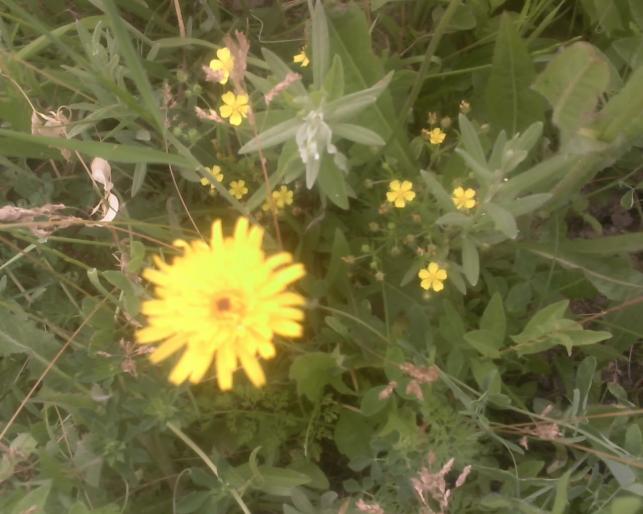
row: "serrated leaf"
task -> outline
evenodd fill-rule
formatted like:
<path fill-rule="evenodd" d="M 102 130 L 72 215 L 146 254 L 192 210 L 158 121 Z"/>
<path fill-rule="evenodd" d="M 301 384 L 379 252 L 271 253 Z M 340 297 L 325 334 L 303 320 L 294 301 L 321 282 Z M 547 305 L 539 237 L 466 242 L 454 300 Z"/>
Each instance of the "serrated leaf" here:
<path fill-rule="evenodd" d="M 524 42 L 520 37 L 515 27 L 515 22 L 509 14 L 505 12 L 502 16 L 495 47 L 491 73 L 486 87 L 485 96 L 488 116 L 491 124 L 499 129 L 504 129 L 511 135 L 520 131 L 532 123 L 543 119 L 543 103 L 540 97 L 530 89 L 535 73 L 531 57 Z"/>
<path fill-rule="evenodd" d="M 552 119 L 559 129 L 564 143 L 568 141 L 579 128 L 588 124 L 592 121 L 592 117 L 600 97 L 607 88 L 610 80 L 610 67 L 604 56 L 591 45 L 584 42 L 576 42 L 554 57 L 534 83 L 533 88 L 544 96 L 549 102 L 553 109 Z"/>

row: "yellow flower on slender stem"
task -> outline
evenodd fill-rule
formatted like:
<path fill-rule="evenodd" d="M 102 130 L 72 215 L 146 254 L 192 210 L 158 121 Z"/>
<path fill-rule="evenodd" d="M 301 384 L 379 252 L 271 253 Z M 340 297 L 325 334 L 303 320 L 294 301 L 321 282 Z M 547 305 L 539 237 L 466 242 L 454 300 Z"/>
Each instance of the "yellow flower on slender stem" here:
<path fill-rule="evenodd" d="M 446 133 L 441 129 L 437 127 L 431 130 L 423 129 L 422 132 L 423 137 L 433 145 L 438 145 L 444 142 L 446 137 Z"/>
<path fill-rule="evenodd" d="M 179 351 L 184 350 L 169 376 L 171 383 L 180 384 L 188 380 L 193 383 L 200 382 L 214 361 L 218 386 L 223 390 L 232 389 L 233 377 L 239 362 L 252 384 L 258 387 L 267 382 L 258 357 L 269 359 L 275 356 L 274 336 L 297 338 L 302 335 L 303 305 L 305 301 L 302 296 L 287 290 L 289 285 L 305 275 L 302 264 L 292 264 L 292 254 L 283 251 L 267 258 L 262 250 L 263 228 L 256 226 L 250 227 L 248 219 L 241 216 L 237 221 L 233 236 L 224 238 L 220 219 L 214 222 L 210 242 L 199 240 L 190 243 L 180 240 L 173 244 L 183 250 L 183 255 L 176 257 L 170 265 L 155 256 L 156 268 L 145 269 L 143 276 L 155 285 L 155 298 L 144 302 L 141 310 L 147 317 L 147 326 L 137 331 L 135 340 L 142 344 L 159 344 L 149 358 L 155 363 L 162 361 Z"/>
<path fill-rule="evenodd" d="M 475 207 L 477 203 L 475 199 L 476 193 L 474 189 L 469 188 L 465 189 L 461 187 L 458 187 L 453 190 L 452 195 L 452 200 L 454 204 L 458 210 L 467 210 Z"/>
<path fill-rule="evenodd" d="M 234 68 L 234 59 L 230 51 L 226 46 L 216 51 L 217 59 L 210 60 L 209 66 L 212 70 L 221 74 L 220 84 L 226 84 Z"/>
<path fill-rule="evenodd" d="M 243 198 L 248 192 L 248 189 L 245 184 L 245 180 L 239 180 L 237 181 L 232 181 L 230 184 L 230 192 L 232 196 L 239 200 Z"/>
<path fill-rule="evenodd" d="M 306 67 L 309 65 L 310 61 L 306 53 L 305 48 L 306 47 L 302 47 L 299 54 L 294 55 L 293 57 L 293 61 L 294 63 L 298 63 L 301 67 Z"/>
<path fill-rule="evenodd" d="M 402 182 L 398 180 L 392 180 L 389 185 L 389 190 L 386 194 L 388 202 L 393 203 L 396 208 L 404 208 L 407 202 L 411 202 L 415 198 L 416 194 L 412 189 L 413 185 L 411 181 L 406 180 Z"/>
<path fill-rule="evenodd" d="M 278 208 L 285 208 L 285 206 L 292 204 L 294 195 L 293 191 L 289 190 L 286 185 L 282 185 L 278 191 L 272 191 L 272 197 L 274 202 Z"/>
<path fill-rule="evenodd" d="M 213 165 L 210 170 L 210 173 L 213 175 L 217 182 L 222 182 L 224 178 L 224 175 L 219 165 Z M 215 195 L 217 191 L 215 186 L 211 182 L 209 178 L 203 177 L 200 181 L 201 185 L 210 187 L 210 194 Z"/>
<path fill-rule="evenodd" d="M 432 289 L 436 292 L 442 291 L 445 288 L 443 283 L 447 278 L 447 274 L 446 270 L 442 268 L 435 262 L 431 262 L 426 268 L 419 271 L 418 276 L 422 282 L 420 284 L 423 289 L 428 290 Z"/>
<path fill-rule="evenodd" d="M 244 94 L 236 95 L 230 91 L 221 96 L 221 98 L 224 103 L 219 109 L 220 115 L 224 118 L 229 118 L 230 124 L 237 126 L 241 124 L 243 118 L 246 118 L 249 110 L 248 100 L 249 101 L 248 96 Z"/>

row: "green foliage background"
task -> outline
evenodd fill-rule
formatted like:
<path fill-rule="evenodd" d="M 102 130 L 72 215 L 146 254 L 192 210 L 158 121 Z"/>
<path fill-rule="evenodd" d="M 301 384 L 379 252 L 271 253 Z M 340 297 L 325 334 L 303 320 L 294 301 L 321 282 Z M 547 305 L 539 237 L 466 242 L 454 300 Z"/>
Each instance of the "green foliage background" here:
<path fill-rule="evenodd" d="M 359 498 L 386 513 L 439 512 L 437 503 L 423 504 L 411 485 L 433 455 L 433 473 L 454 457 L 446 485 L 453 489 L 448 512 L 635 514 L 643 508 L 643 440 L 640 414 L 643 318 L 641 167 L 643 152 L 643 6 L 639 0 L 447 0 L 335 2 L 49 0 L 0 0 L 0 208 L 64 204 L 56 215 L 0 219 L 0 513 L 46 513 L 356 513 Z M 202 385 L 174 387 L 166 381 L 167 366 L 153 367 L 133 342 L 133 332 L 145 322 L 138 309 L 150 292 L 139 275 L 157 253 L 171 260 L 173 238 L 196 239 L 219 216 L 229 225 L 242 213 L 267 227 L 269 251 L 279 246 L 271 215 L 260 208 L 269 192 L 286 183 L 295 193 L 295 203 L 278 217 L 282 243 L 309 271 L 300 288 L 309 300 L 304 339 L 278 342 L 278 357 L 265 364 L 268 386 L 255 391 L 238 372 L 232 393 L 217 391 L 212 371 Z M 256 120 L 236 128 L 199 119 L 194 108 L 217 109 L 225 88 L 204 80 L 202 67 L 237 29 L 250 40 L 246 85 Z M 115 221 L 98 225 L 92 210 L 104 193 L 89 177 L 88 165 L 95 156 L 109 161 L 120 208 Z M 302 160 L 295 135 L 315 114 L 333 133 L 318 162 Z M 219 164 L 226 180 L 245 179 L 251 194 L 238 201 L 219 183 L 214 197 L 198 181 Z M 425 293 L 416 274 L 432 260 L 449 271 L 444 292 Z M 417 197 L 402 210 L 386 204 L 386 189 L 393 179 L 412 181 Z M 457 186 L 475 188 L 479 205 L 470 212 L 457 211 L 450 196 Z M 431 111 L 448 136 L 442 145 L 430 145 L 420 134 Z M 437 380 L 414 389 L 404 363 L 438 373 Z M 267 106 L 263 96 L 293 70 L 303 76 Z M 308 69 L 291 63 L 303 45 L 312 61 Z M 458 473 L 472 465 L 467 481 L 455 489 Z M 330 140 L 342 157 L 325 151 Z"/>

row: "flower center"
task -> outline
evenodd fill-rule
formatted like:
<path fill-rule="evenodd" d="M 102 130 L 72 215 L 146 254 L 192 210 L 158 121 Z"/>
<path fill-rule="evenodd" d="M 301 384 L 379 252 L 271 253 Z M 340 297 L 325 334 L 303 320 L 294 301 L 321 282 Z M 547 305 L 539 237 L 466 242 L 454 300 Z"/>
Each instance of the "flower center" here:
<path fill-rule="evenodd" d="M 243 299 L 240 295 L 233 291 L 223 291 L 215 294 L 211 301 L 211 313 L 214 317 L 219 318 L 235 319 L 243 315 L 245 308 Z"/>

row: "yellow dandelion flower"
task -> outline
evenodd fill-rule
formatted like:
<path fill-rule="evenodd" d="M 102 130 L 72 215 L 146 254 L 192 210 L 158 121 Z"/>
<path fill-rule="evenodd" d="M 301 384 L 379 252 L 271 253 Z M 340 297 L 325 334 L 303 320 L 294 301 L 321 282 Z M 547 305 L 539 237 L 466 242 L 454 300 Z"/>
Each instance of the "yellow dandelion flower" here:
<path fill-rule="evenodd" d="M 249 99 L 247 95 L 243 94 L 237 95 L 230 91 L 221 96 L 221 98 L 224 103 L 219 109 L 220 115 L 224 118 L 229 118 L 230 124 L 237 126 L 241 124 L 243 118 L 247 117 L 249 109 L 248 103 Z"/>
<path fill-rule="evenodd" d="M 441 129 L 437 127 L 431 130 L 425 129 L 422 130 L 422 134 L 425 139 L 433 145 L 438 145 L 444 142 L 446 137 L 446 133 Z"/>
<path fill-rule="evenodd" d="M 389 185 L 389 191 L 386 193 L 387 201 L 394 204 L 395 208 L 404 208 L 407 202 L 411 202 L 415 198 L 416 194 L 412 189 L 413 185 L 411 181 L 406 180 L 402 182 L 398 180 L 392 180 Z"/>
<path fill-rule="evenodd" d="M 309 65 L 310 61 L 306 53 L 305 48 L 306 47 L 302 47 L 299 53 L 293 56 L 293 61 L 294 63 L 298 63 L 301 67 L 306 67 Z"/>
<path fill-rule="evenodd" d="M 274 202 L 278 208 L 285 208 L 285 206 L 292 204 L 294 195 L 293 191 L 289 190 L 286 186 L 282 185 L 278 191 L 272 191 L 272 197 Z"/>
<path fill-rule="evenodd" d="M 230 184 L 230 192 L 232 196 L 239 200 L 241 199 L 248 193 L 248 189 L 244 180 L 240 180 L 236 181 L 232 181 Z"/>
<path fill-rule="evenodd" d="M 212 70 L 221 74 L 220 84 L 226 84 L 234 68 L 234 59 L 230 51 L 226 46 L 216 51 L 217 59 L 210 60 L 209 66 Z"/>
<path fill-rule="evenodd" d="M 458 187 L 453 190 L 452 195 L 452 200 L 454 204 L 458 210 L 467 210 L 475 207 L 477 203 L 475 199 L 476 193 L 474 189 L 469 188 L 465 189 L 461 187 Z"/>
<path fill-rule="evenodd" d="M 447 278 L 447 274 L 446 270 L 442 268 L 435 262 L 431 262 L 426 268 L 419 271 L 418 276 L 422 282 L 420 284 L 423 289 L 428 290 L 432 289 L 436 292 L 442 291 L 445 288 L 443 283 Z"/>
<path fill-rule="evenodd" d="M 181 240 L 174 242 L 175 246 L 182 248 L 184 253 L 169 264 L 155 256 L 156 269 L 146 269 L 142 275 L 155 285 L 155 299 L 144 301 L 142 311 L 147 317 L 148 325 L 136 332 L 137 343 L 159 345 L 149 357 L 156 364 L 180 350 L 184 351 L 168 377 L 172 383 L 180 384 L 188 380 L 194 383 L 199 382 L 214 361 L 219 388 L 223 390 L 232 389 L 233 375 L 239 362 L 251 382 L 259 388 L 266 380 L 258 358 L 269 359 L 275 356 L 274 336 L 300 337 L 303 331 L 301 323 L 304 317 L 301 307 L 305 302 L 301 295 L 286 290 L 289 285 L 305 275 L 302 264 L 293 264 L 291 254 L 283 251 L 267 258 L 262 250 L 263 228 L 256 226 L 250 227 L 248 219 L 241 216 L 237 221 L 233 236 L 224 238 L 220 219 L 213 222 L 211 239 L 207 243 L 200 240 L 189 243 Z"/>

